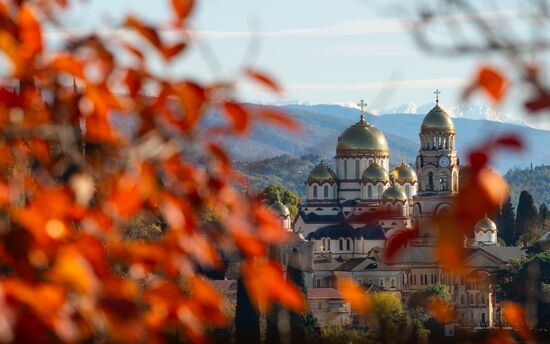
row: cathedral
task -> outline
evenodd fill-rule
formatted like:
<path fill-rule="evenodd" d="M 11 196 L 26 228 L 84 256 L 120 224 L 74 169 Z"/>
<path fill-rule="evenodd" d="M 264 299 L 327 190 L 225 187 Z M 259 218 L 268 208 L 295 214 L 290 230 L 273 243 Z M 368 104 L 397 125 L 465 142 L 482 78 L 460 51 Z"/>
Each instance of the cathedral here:
<path fill-rule="evenodd" d="M 363 100 L 358 122 L 343 131 L 337 141 L 334 171 L 322 159 L 310 172 L 306 181 L 306 199 L 300 204 L 298 214 L 292 224 L 287 207 L 277 201 L 271 209 L 280 216 L 284 227 L 293 234 L 293 242 L 283 249 L 283 265 L 291 250 L 298 250 L 302 256 L 312 310 L 322 324 L 337 324 L 360 325 L 361 319 L 350 311 L 346 313 L 343 301 L 338 301 L 335 285 L 338 278 L 345 277 L 353 279 L 365 288 L 397 292 L 405 304 L 412 293 L 423 289 L 432 284 L 440 283 L 449 286 L 457 316 L 456 323 L 467 327 L 488 327 L 502 325 L 499 302 L 495 298 L 492 286 L 478 282 L 496 270 L 525 255 L 519 247 L 501 247 L 497 240 L 497 226 L 487 216 L 479 220 L 474 229 L 474 236 L 463 241 L 467 250 L 466 264 L 469 268 L 469 277 L 454 275 L 439 264 L 434 249 L 438 232 L 431 220 L 434 215 L 453 211 L 453 199 L 459 192 L 459 169 L 460 163 L 455 144 L 455 128 L 452 118 L 440 105 L 437 97 L 436 104 L 424 117 L 419 134 L 419 151 L 414 167 L 403 161 L 395 166 L 390 166 L 390 153 L 388 143 L 384 133 L 365 120 Z M 414 231 L 415 239 L 390 260 L 383 254 L 393 236 L 400 231 Z"/>

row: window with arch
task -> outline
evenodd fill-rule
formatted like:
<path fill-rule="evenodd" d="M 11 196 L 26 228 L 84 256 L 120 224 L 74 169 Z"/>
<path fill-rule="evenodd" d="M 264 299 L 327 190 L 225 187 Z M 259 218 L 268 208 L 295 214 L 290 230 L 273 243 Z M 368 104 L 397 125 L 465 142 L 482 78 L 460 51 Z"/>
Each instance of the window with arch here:
<path fill-rule="evenodd" d="M 409 198 L 410 200 L 411 196 L 411 189 L 410 185 L 405 185 L 405 192 L 407 196 L 407 198 Z"/>
<path fill-rule="evenodd" d="M 371 199 L 372 197 L 372 185 L 368 185 L 367 188 L 367 198 Z"/>
<path fill-rule="evenodd" d="M 328 198 L 329 196 L 329 187 L 330 186 L 326 185 L 324 187 L 324 198 Z"/>
<path fill-rule="evenodd" d="M 315 200 L 318 196 L 318 189 L 317 185 L 314 185 L 313 188 L 313 198 L 315 198 Z"/>
<path fill-rule="evenodd" d="M 428 175 L 428 181 L 427 190 L 429 191 L 433 191 L 434 189 L 434 176 L 433 172 L 429 172 Z"/>
<path fill-rule="evenodd" d="M 455 171 L 453 174 L 453 182 L 452 180 L 453 187 L 452 185 L 453 191 L 458 191 L 458 175 Z"/>
<path fill-rule="evenodd" d="M 342 251 L 343 251 L 343 239 L 339 239 L 339 250 Z"/>
<path fill-rule="evenodd" d="M 326 249 L 325 243 L 325 239 L 322 239 L 321 250 L 321 251 L 325 251 Z"/>
<path fill-rule="evenodd" d="M 331 247 L 331 242 L 330 237 L 328 240 L 327 238 L 327 243 L 326 250 L 329 251 L 330 251 Z"/>
<path fill-rule="evenodd" d="M 347 251 L 351 251 L 351 239 L 347 239 L 346 242 L 346 249 Z"/>
<path fill-rule="evenodd" d="M 355 175 L 356 179 L 359 179 L 360 177 L 360 162 L 359 160 L 355 160 Z"/>
<path fill-rule="evenodd" d="M 342 161 L 344 162 L 344 179 L 347 179 L 348 173 L 348 164 L 347 160 Z"/>
<path fill-rule="evenodd" d="M 378 197 L 381 198 L 383 191 L 383 187 L 380 183 L 378 186 Z"/>
<path fill-rule="evenodd" d="M 441 172 L 440 175 L 440 191 L 447 191 L 448 189 L 448 176 L 446 172 Z"/>

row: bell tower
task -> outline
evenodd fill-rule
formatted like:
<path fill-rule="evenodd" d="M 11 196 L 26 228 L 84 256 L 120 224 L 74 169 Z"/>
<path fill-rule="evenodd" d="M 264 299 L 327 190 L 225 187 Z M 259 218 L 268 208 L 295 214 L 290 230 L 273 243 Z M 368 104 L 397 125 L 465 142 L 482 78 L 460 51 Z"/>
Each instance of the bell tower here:
<path fill-rule="evenodd" d="M 416 171 L 418 178 L 418 187 L 417 194 L 413 199 L 414 204 L 413 213 L 414 225 L 418 229 L 420 238 L 427 244 L 437 235 L 437 230 L 432 224 L 432 217 L 443 212 L 453 211 L 452 204 L 452 199 L 458 192 L 459 159 L 455 147 L 455 131 L 454 124 L 450 116 L 439 104 L 439 98 L 440 90 L 435 90 L 436 104 L 425 117 L 422 124 L 420 134 L 420 149 L 416 161 Z"/>

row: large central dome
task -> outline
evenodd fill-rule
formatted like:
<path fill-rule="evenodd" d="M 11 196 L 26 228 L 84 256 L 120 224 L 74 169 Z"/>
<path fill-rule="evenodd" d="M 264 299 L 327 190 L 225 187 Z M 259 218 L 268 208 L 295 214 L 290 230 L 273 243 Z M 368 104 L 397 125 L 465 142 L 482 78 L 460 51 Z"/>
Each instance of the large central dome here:
<path fill-rule="evenodd" d="M 339 136 L 336 151 L 337 155 L 349 153 L 354 154 L 372 152 L 377 152 L 388 153 L 388 144 L 385 136 L 381 131 L 368 123 L 364 119 L 362 115 L 360 121 L 347 129 Z"/>

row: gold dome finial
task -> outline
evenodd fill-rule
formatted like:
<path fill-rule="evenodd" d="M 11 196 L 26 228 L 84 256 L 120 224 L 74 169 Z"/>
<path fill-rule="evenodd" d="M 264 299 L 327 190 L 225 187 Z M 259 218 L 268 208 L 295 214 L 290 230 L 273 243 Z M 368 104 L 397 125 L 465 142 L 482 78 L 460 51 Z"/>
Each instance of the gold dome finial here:
<path fill-rule="evenodd" d="M 439 96 L 441 93 L 442 92 L 438 89 L 437 88 L 434 92 L 434 93 L 436 96 L 436 105 L 439 105 Z"/>
<path fill-rule="evenodd" d="M 367 105 L 367 102 L 366 104 L 362 98 L 358 104 L 360 107 L 360 122 L 358 123 L 364 124 L 366 123 L 364 113 L 365 115 L 364 109 Z"/>

